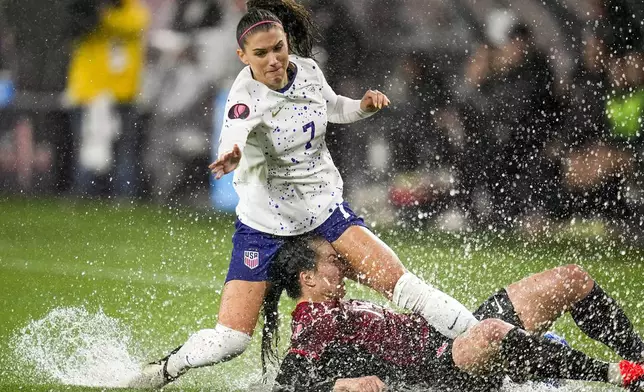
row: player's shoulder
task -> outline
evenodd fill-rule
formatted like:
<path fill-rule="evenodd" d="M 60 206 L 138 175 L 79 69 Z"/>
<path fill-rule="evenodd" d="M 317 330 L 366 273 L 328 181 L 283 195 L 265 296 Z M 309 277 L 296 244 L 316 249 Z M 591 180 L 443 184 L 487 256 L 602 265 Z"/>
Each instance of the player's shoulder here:
<path fill-rule="evenodd" d="M 296 65 L 298 69 L 298 76 L 318 75 L 321 71 L 319 64 L 313 59 L 299 56 L 295 55 L 289 55 L 289 61 Z"/>
<path fill-rule="evenodd" d="M 385 309 L 385 307 L 383 306 L 370 301 L 363 300 L 357 299 L 348 299 L 341 302 L 348 308 L 359 309 Z"/>
<path fill-rule="evenodd" d="M 299 66 L 301 65 L 313 68 L 314 69 L 319 68 L 319 66 L 315 60 L 311 58 L 299 56 L 293 54 L 289 55 L 289 61 L 290 61 Z"/>
<path fill-rule="evenodd" d="M 292 315 L 293 316 L 292 323 L 294 337 L 303 336 L 313 336 L 321 333 L 328 334 L 328 332 L 337 328 L 338 316 L 342 311 L 341 306 L 333 300 L 329 302 L 305 303 L 301 303 L 297 305 L 295 310 Z"/>
<path fill-rule="evenodd" d="M 270 107 L 275 104 L 276 98 L 269 88 L 257 81 L 253 78 L 249 67 L 246 67 L 239 73 L 228 94 L 226 105 L 229 119 L 244 119 L 249 118 L 254 119 L 261 118 L 262 114 Z"/>
<path fill-rule="evenodd" d="M 265 86 L 255 80 L 252 76 L 250 68 L 248 66 L 240 71 L 229 91 L 229 99 L 243 99 L 264 94 Z"/>

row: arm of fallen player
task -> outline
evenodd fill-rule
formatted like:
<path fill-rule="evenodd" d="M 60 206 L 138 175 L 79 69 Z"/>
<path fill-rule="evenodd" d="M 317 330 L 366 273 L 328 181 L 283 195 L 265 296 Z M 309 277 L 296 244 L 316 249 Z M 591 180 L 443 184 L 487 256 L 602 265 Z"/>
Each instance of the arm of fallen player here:
<path fill-rule="evenodd" d="M 333 391 L 336 392 L 382 392 L 387 390 L 386 385 L 376 376 L 364 376 L 366 377 L 352 378 L 345 378 L 336 380 Z"/>

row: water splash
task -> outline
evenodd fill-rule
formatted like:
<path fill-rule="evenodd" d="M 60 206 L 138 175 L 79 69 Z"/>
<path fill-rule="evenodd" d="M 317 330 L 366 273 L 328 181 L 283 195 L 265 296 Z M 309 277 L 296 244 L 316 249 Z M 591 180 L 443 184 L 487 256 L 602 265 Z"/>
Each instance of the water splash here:
<path fill-rule="evenodd" d="M 100 309 L 94 314 L 81 307 L 54 308 L 41 319 L 32 321 L 13 336 L 11 343 L 17 360 L 34 370 L 36 378 L 67 385 L 98 387 L 124 387 L 126 382 L 140 371 L 139 361 L 130 354 L 132 340 L 130 330 L 116 319 L 108 316 Z"/>
<path fill-rule="evenodd" d="M 620 389 L 610 387 L 602 384 L 592 385 L 576 382 L 568 382 L 561 386 L 557 387 L 543 383 L 527 382 L 524 384 L 517 384 L 510 381 L 507 379 L 499 392 L 599 392 L 620 391 Z M 436 389 L 428 389 L 410 388 L 404 392 L 436 392 Z"/>
<path fill-rule="evenodd" d="M 528 382 L 524 384 L 516 384 L 506 380 L 502 389 L 502 392 L 536 392 L 559 391 L 561 392 L 566 391 L 572 391 L 571 384 L 564 386 L 557 387 L 542 383 L 538 383 Z"/>
<path fill-rule="evenodd" d="M 132 354 L 138 347 L 133 344 L 131 330 L 116 319 L 108 316 L 100 309 L 93 314 L 82 307 L 55 308 L 41 319 L 32 321 L 13 336 L 10 343 L 18 366 L 25 365 L 35 372 L 29 379 L 68 385 L 111 388 L 118 387 L 125 387 L 130 380 L 140 372 L 140 357 Z M 256 392 L 270 391 L 271 387 L 261 383 L 261 371 L 252 364 L 256 361 L 250 358 L 258 358 L 259 352 L 251 352 L 244 366 L 244 371 L 239 371 L 239 360 L 189 373 L 179 381 L 182 387 L 199 388 L 217 386 L 224 390 L 244 390 Z M 615 390 L 604 385 L 593 387 L 578 383 L 568 383 L 561 389 L 538 383 L 529 383 L 522 385 L 506 382 L 501 392 L 529 392 L 570 391 L 578 392 Z M 429 392 L 432 390 L 410 388 L 414 392 Z"/>

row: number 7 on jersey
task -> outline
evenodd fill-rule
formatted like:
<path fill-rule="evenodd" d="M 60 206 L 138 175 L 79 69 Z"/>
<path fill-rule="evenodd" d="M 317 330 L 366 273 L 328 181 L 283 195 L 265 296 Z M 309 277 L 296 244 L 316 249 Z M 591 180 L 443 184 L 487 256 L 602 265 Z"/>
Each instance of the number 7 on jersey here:
<path fill-rule="evenodd" d="M 314 139 L 315 135 L 315 125 L 313 121 L 308 123 L 303 126 L 303 131 L 305 134 L 308 130 L 309 128 L 311 131 L 311 136 L 309 142 L 305 145 L 305 149 L 307 149 L 311 148 L 311 141 Z"/>

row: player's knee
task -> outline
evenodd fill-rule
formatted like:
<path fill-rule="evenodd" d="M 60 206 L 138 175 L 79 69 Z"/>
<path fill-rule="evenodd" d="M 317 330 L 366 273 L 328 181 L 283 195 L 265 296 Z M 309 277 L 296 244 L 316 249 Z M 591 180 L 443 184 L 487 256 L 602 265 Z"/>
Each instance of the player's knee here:
<path fill-rule="evenodd" d="M 452 357 L 455 364 L 458 368 L 469 373 L 476 374 L 487 371 L 491 362 L 496 355 L 503 339 L 513 327 L 513 326 L 499 319 L 486 319 L 472 327 L 464 334 L 458 337 L 454 341 L 452 351 Z"/>
<path fill-rule="evenodd" d="M 570 264 L 560 267 L 563 271 L 563 273 L 567 276 L 569 280 L 584 281 L 591 280 L 591 278 L 587 272 L 580 266 L 576 264 Z"/>
<path fill-rule="evenodd" d="M 578 265 L 574 264 L 569 264 L 558 268 L 560 269 L 559 273 L 563 276 L 561 277 L 566 281 L 565 286 L 570 287 L 570 290 L 576 293 L 584 294 L 589 291 L 592 287 L 594 283 L 592 278 L 583 268 Z"/>
<path fill-rule="evenodd" d="M 486 353 L 484 348 L 485 346 L 477 330 L 470 330 L 465 334 L 460 336 L 455 339 L 452 345 L 452 359 L 456 367 L 463 371 L 473 374 L 478 373 L 478 369 L 482 368 L 481 364 L 485 362 Z"/>
<path fill-rule="evenodd" d="M 500 343 L 503 338 L 513 327 L 512 325 L 499 319 L 484 319 L 480 323 L 472 328 L 480 328 L 482 338 L 489 344 Z"/>

